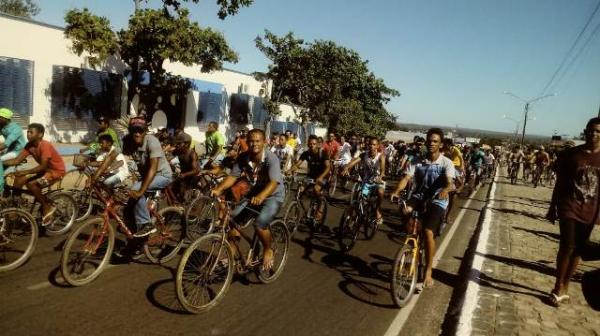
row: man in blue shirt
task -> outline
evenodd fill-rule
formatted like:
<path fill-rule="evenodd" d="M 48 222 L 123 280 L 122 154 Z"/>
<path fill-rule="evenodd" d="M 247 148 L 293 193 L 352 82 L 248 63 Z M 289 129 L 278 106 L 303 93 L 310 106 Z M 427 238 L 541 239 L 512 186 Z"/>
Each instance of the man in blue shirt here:
<path fill-rule="evenodd" d="M 424 234 L 426 251 L 426 269 L 423 286 L 428 287 L 433 286 L 432 271 L 433 257 L 435 253 L 435 235 L 440 233 L 441 227 L 449 201 L 449 192 L 453 190 L 453 180 L 455 176 L 455 169 L 452 161 L 440 153 L 445 135 L 440 128 L 432 128 L 427 133 L 426 141 L 427 155 L 413 161 L 405 171 L 404 176 L 391 196 L 392 200 L 399 197 L 401 191 L 406 188 L 410 180 L 414 180 L 411 197 L 403 214 L 408 215 L 416 208 L 419 212 Z"/>
<path fill-rule="evenodd" d="M 23 133 L 22 129 L 16 122 L 12 121 L 13 112 L 9 109 L 5 108 L 0 108 L 0 133 L 4 138 L 4 142 L 0 144 L 0 195 L 3 191 L 4 183 L 4 170 L 2 162 L 16 158 L 27 143 Z"/>
<path fill-rule="evenodd" d="M 470 169 L 475 172 L 475 179 L 476 177 L 475 184 L 479 184 L 480 178 L 482 171 L 483 163 L 484 165 L 485 156 L 484 152 L 483 152 L 478 144 L 475 144 L 473 147 L 469 162 L 470 164 L 469 170 Z"/>

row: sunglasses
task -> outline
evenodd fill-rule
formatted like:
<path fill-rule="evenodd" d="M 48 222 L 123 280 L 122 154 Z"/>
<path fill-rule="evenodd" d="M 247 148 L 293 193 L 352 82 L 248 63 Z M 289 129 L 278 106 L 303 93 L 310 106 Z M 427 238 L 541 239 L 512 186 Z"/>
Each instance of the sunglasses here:
<path fill-rule="evenodd" d="M 137 126 L 134 126 L 129 128 L 129 133 L 133 134 L 137 133 L 141 133 L 140 134 L 145 132 L 145 128 Z"/>

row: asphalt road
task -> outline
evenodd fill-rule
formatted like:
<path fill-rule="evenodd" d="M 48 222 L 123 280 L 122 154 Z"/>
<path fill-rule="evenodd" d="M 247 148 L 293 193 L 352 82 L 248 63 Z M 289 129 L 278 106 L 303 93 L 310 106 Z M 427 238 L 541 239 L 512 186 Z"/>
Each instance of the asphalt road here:
<path fill-rule="evenodd" d="M 233 282 L 225 298 L 212 310 L 202 315 L 187 314 L 179 307 L 174 290 L 174 272 L 178 259 L 165 266 L 144 264 L 110 265 L 97 280 L 86 286 L 77 288 L 65 286 L 57 270 L 64 237 L 40 237 L 34 256 L 19 269 L 0 275 L 0 329 L 3 335 L 192 335 L 380 335 L 386 334 L 417 335 L 436 335 L 445 330 L 457 315 L 459 307 L 453 304 L 460 295 L 460 265 L 477 224 L 480 210 L 487 195 L 487 186 L 475 193 L 466 208 L 467 197 L 460 197 L 451 217 L 455 217 L 462 211 L 462 221 L 450 225 L 438 242 L 442 242 L 453 225 L 458 225 L 434 272 L 435 286 L 421 293 L 409 314 L 405 307 L 404 319 L 398 316 L 402 311 L 394 307 L 389 290 L 391 263 L 398 248 L 401 237 L 397 230 L 398 220 L 391 204 L 385 203 L 385 223 L 372 241 L 359 241 L 350 254 L 339 254 L 336 240 L 329 234 L 311 235 L 302 227 L 292 240 L 288 262 L 282 275 L 276 282 L 268 285 L 258 284 L 255 279 L 239 279 Z M 327 219 L 329 227 L 336 227 L 345 205 L 344 196 L 337 195 L 341 199 L 330 204 Z"/>

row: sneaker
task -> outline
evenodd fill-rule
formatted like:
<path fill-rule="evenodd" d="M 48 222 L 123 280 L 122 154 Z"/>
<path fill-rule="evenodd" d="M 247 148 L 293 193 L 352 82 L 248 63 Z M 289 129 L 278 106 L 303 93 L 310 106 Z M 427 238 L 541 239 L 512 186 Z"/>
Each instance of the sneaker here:
<path fill-rule="evenodd" d="M 147 236 L 156 232 L 157 232 L 157 230 L 151 223 L 147 224 L 134 234 L 133 235 L 134 237 L 139 238 Z"/>

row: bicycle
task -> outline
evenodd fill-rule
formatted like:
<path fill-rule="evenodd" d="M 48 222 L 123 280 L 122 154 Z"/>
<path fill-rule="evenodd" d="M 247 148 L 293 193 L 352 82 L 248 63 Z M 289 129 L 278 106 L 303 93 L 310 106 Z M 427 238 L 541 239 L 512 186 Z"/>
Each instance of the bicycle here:
<path fill-rule="evenodd" d="M 294 199 L 287 208 L 284 215 L 284 222 L 291 236 L 293 236 L 300 224 L 303 224 L 309 227 L 313 232 L 317 232 L 324 224 L 326 218 L 328 205 L 325 194 L 323 194 L 319 197 L 312 197 L 307 208 L 302 201 L 302 197 L 305 191 L 310 187 L 314 187 L 316 183 L 314 179 L 306 179 L 302 185 L 298 187 Z M 314 214 L 318 211 L 320 203 L 322 206 L 322 210 L 321 219 L 317 221 Z M 325 192 L 323 188 L 321 192 Z"/>
<path fill-rule="evenodd" d="M 360 183 L 355 183 L 353 187 L 352 194 L 358 197 L 353 196 L 349 206 L 344 212 L 341 218 L 338 231 L 338 242 L 342 252 L 349 252 L 354 246 L 358 237 L 361 227 L 363 228 L 363 232 L 365 239 L 369 240 L 373 238 L 377 230 L 376 199 L 377 196 L 373 193 L 365 192 L 367 183 L 362 181 L 357 181 Z"/>
<path fill-rule="evenodd" d="M 32 254 L 35 248 L 39 234 L 38 227 L 34 218 L 27 212 L 21 209 L 15 208 L 8 208 L 0 210 L 0 273 L 16 269 L 25 263 Z"/>
<path fill-rule="evenodd" d="M 44 228 L 45 232 L 48 236 L 54 236 L 61 235 L 69 231 L 75 221 L 76 215 L 76 203 L 72 196 L 67 192 L 60 190 L 49 190 L 49 188 L 43 188 L 47 191 L 43 193 L 56 208 L 56 210 L 50 222 L 46 224 L 41 223 L 41 214 L 33 218 Z M 29 191 L 25 189 L 15 188 L 7 184 L 4 187 L 4 207 L 23 208 L 28 210 L 27 212 L 32 215 L 41 212 L 41 206 L 34 198 L 33 194 Z M 33 201 L 31 201 L 22 196 L 27 195 Z"/>
<path fill-rule="evenodd" d="M 520 163 L 516 161 L 514 161 L 510 163 L 509 170 L 509 174 L 511 182 L 513 185 L 517 183 L 518 177 L 518 172 L 520 167 Z"/>
<path fill-rule="evenodd" d="M 115 244 L 115 228 L 110 224 L 111 219 L 116 222 L 121 232 L 130 240 L 134 239 L 133 234 L 122 219 L 119 212 L 129 199 L 126 189 L 122 188 L 107 189 L 99 180 L 92 187 L 94 195 L 106 206 L 101 216 L 89 219 L 70 235 L 66 241 L 61 257 L 60 268 L 63 277 L 67 283 L 73 286 L 81 286 L 89 283 L 98 277 L 109 261 Z M 156 205 L 161 197 L 161 191 L 146 192 L 148 207 L 157 231 L 146 238 L 143 247 L 145 256 L 153 263 L 166 263 L 176 256 L 183 245 L 185 229 L 184 210 L 180 207 L 165 207 L 157 212 Z"/>
<path fill-rule="evenodd" d="M 544 167 L 543 165 L 537 164 L 536 164 L 533 169 L 532 178 L 532 183 L 534 188 L 535 188 L 539 185 L 537 184 L 541 184 L 543 185 L 542 175 Z"/>
<path fill-rule="evenodd" d="M 423 232 L 418 210 L 413 209 L 407 223 L 407 232 L 406 237 L 395 256 L 392 270 L 391 287 L 392 298 L 396 306 L 400 308 L 407 305 L 415 291 L 417 282 L 422 282 L 425 275 L 425 248 L 423 240 Z M 401 207 L 406 207 L 406 202 L 400 199 L 399 203 Z"/>
<path fill-rule="evenodd" d="M 212 197 L 208 196 L 209 191 L 218 185 L 218 178 L 211 174 L 201 174 L 201 179 L 199 183 L 200 192 L 196 196 L 189 204 L 186 208 L 185 214 L 186 224 L 186 236 L 188 240 L 193 241 L 204 235 L 211 233 L 216 225 L 216 221 L 218 218 L 218 208 L 216 208 Z"/>
<path fill-rule="evenodd" d="M 275 281 L 281 274 L 287 260 L 289 245 L 289 235 L 285 224 L 280 220 L 274 220 L 269 226 L 273 240 L 274 262 L 273 266 L 269 271 L 262 270 L 262 246 L 255 229 L 252 237 L 243 232 L 241 226 L 231 217 L 232 207 L 242 203 L 233 203 L 217 198 L 213 202 L 226 205 L 226 212 L 219 228 L 219 232 L 206 235 L 194 241 L 185 251 L 177 267 L 176 280 L 176 291 L 178 300 L 186 311 L 197 314 L 210 310 L 223 298 L 231 284 L 235 267 L 238 274 L 255 273 L 259 281 L 266 284 Z M 229 240 L 228 237 L 231 227 L 236 228 L 241 236 L 240 241 L 235 239 Z M 244 254 L 240 248 L 241 238 L 249 245 Z M 259 213 L 247 207 L 252 212 Z"/>

